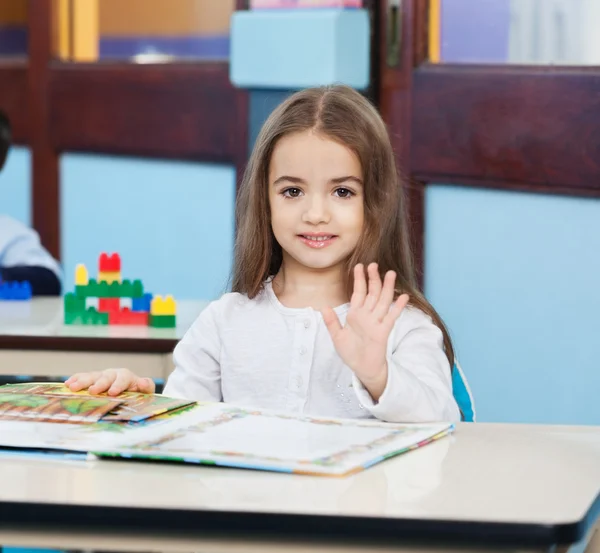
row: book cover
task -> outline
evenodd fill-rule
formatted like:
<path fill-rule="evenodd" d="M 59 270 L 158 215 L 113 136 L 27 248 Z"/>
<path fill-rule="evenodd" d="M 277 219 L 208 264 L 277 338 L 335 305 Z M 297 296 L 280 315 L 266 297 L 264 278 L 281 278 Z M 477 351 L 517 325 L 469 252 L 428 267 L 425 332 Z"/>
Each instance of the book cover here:
<path fill-rule="evenodd" d="M 157 394 L 144 394 L 132 392 L 127 392 L 120 394 L 117 399 L 104 393 L 93 395 L 86 391 L 73 392 L 62 383 L 25 383 L 21 384 L 11 384 L 0 387 L 0 398 L 7 394 L 14 394 L 30 397 L 22 400 L 31 404 L 60 403 L 66 401 L 69 405 L 85 407 L 97 406 L 94 416 L 83 418 L 78 422 L 97 422 L 98 420 L 116 422 L 140 422 L 170 411 L 179 409 L 195 402 L 172 398 Z M 47 420 L 42 417 L 36 417 L 31 414 L 31 418 L 38 420 Z M 47 397 L 60 398 L 52 401 L 42 399 Z M 100 409 L 100 405 L 108 407 L 104 410 Z M 0 405 L 0 417 L 2 413 Z M 76 422 L 73 418 L 70 422 Z"/>

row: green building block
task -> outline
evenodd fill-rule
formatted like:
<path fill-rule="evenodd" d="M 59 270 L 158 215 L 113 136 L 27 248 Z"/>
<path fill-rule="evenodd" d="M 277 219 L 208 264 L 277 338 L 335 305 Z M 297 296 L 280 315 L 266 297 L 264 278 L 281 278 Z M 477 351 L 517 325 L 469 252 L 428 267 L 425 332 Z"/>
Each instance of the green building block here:
<path fill-rule="evenodd" d="M 75 293 L 77 297 L 82 298 L 94 297 L 98 297 L 98 291 L 99 285 L 95 279 L 90 279 L 87 285 L 75 285 Z"/>
<path fill-rule="evenodd" d="M 78 312 L 85 311 L 86 307 L 86 301 L 85 297 L 79 297 L 74 293 L 67 293 L 64 298 L 64 309 L 65 313 L 70 312 Z"/>
<path fill-rule="evenodd" d="M 149 318 L 149 326 L 156 328 L 176 328 L 176 315 L 153 315 L 151 314 Z"/>
<path fill-rule="evenodd" d="M 134 298 L 139 298 L 143 297 L 144 293 L 144 288 L 141 280 L 137 279 L 133 281 L 132 286 L 132 292 L 131 297 Z"/>
<path fill-rule="evenodd" d="M 76 312 L 74 311 L 65 311 L 65 324 L 80 325 L 108 325 L 109 317 L 109 313 L 99 313 L 94 307 L 90 307 L 89 309 Z"/>
<path fill-rule="evenodd" d="M 126 279 L 121 282 L 115 281 L 111 283 L 104 281 L 97 282 L 95 279 L 90 279 L 87 285 L 79 285 L 75 286 L 75 297 L 84 299 L 89 297 L 100 298 L 141 298 L 144 294 L 144 288 L 141 280 L 137 279 L 132 281 Z"/>
<path fill-rule="evenodd" d="M 121 284 L 120 297 L 125 298 L 141 298 L 144 292 L 143 287 L 141 280 L 136 280 L 132 281 L 125 279 Z"/>
<path fill-rule="evenodd" d="M 139 298 L 143 296 L 143 286 L 141 280 L 135 280 L 132 282 L 129 280 L 124 280 L 120 282 L 115 281 L 111 283 L 105 281 L 101 281 L 97 283 L 94 282 L 94 297 L 103 298 Z"/>

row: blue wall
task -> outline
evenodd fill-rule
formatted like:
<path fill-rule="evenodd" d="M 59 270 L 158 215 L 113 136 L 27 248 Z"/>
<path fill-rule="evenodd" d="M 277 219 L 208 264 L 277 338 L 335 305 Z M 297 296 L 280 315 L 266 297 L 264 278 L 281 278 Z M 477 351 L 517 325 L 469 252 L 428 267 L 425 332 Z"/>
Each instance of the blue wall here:
<path fill-rule="evenodd" d="M 77 263 L 85 263 L 93 277 L 97 272 L 97 257 L 103 251 L 121 253 L 123 278 L 141 278 L 149 291 L 156 294 L 172 293 L 179 299 L 195 298 L 212 299 L 221 295 L 227 288 L 233 248 L 235 190 L 235 172 L 232 167 L 220 165 L 135 159 L 73 154 L 61 158 L 62 251 L 67 291 L 74 286 L 74 268 Z"/>
<path fill-rule="evenodd" d="M 31 223 L 31 185 L 30 154 L 29 149 L 18 147 L 10 149 L 6 164 L 0 174 L 0 183 L 1 213 L 8 215 L 28 225 Z"/>
<path fill-rule="evenodd" d="M 454 337 L 458 357 L 473 389 L 478 409 L 478 420 L 553 423 L 600 424 L 600 322 L 600 200 L 482 190 L 445 186 L 431 186 L 426 191 L 426 294 L 448 324 Z"/>

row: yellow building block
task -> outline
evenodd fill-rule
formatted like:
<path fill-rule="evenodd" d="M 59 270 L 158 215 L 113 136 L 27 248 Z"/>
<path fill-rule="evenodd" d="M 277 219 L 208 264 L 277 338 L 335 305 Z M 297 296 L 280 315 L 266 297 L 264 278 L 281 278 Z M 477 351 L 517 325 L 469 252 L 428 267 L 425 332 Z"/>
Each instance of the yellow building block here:
<path fill-rule="evenodd" d="M 88 285 L 89 281 L 89 277 L 87 269 L 84 264 L 77 264 L 75 271 L 75 286 L 84 286 Z"/>
<path fill-rule="evenodd" d="M 151 315 L 176 315 L 176 303 L 172 295 L 168 295 L 163 300 L 162 296 L 155 296 L 151 303 Z"/>
<path fill-rule="evenodd" d="M 110 284 L 116 281 L 120 283 L 122 279 L 121 278 L 121 273 L 119 272 L 99 272 L 98 277 L 98 282 L 106 281 L 109 285 Z"/>

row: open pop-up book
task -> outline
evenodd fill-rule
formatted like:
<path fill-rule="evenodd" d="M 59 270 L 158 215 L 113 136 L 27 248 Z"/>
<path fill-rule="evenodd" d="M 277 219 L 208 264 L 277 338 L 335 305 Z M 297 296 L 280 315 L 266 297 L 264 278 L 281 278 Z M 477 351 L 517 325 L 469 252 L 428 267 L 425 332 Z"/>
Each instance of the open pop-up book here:
<path fill-rule="evenodd" d="M 56 383 L 0 386 L 0 447 L 9 450 L 72 452 L 127 459 L 172 461 L 284 472 L 321 475 L 347 475 L 364 469 L 388 458 L 423 446 L 448 434 L 454 427 L 447 423 L 423 424 L 394 424 L 371 420 L 339 419 L 288 414 L 261 409 L 245 408 L 223 403 L 198 403 L 155 395 L 127 393 L 116 398 L 71 391 Z"/>

